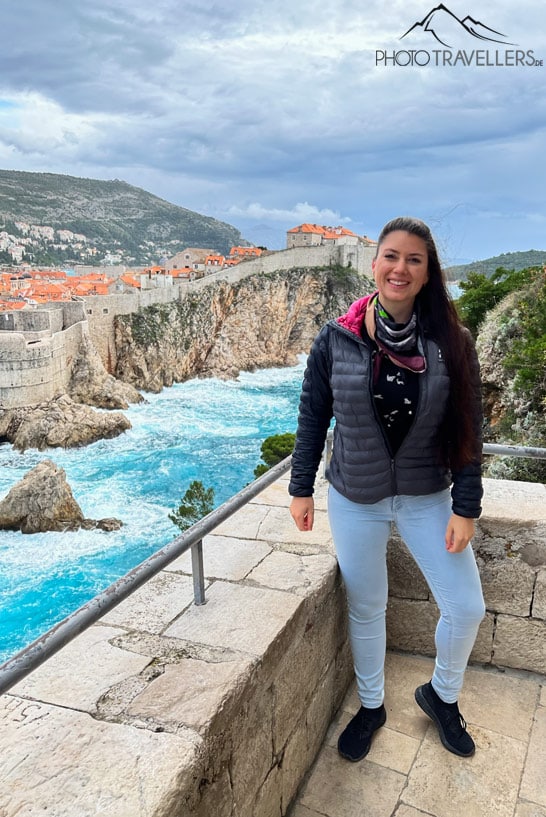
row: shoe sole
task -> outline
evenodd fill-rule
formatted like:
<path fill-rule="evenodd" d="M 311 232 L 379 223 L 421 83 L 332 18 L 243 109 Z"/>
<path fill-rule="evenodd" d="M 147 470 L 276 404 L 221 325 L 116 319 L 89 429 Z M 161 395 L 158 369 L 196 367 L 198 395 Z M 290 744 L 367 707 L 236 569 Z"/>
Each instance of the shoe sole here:
<path fill-rule="evenodd" d="M 469 757 L 473 755 L 475 751 L 475 747 L 468 753 L 462 752 L 451 744 L 449 742 L 445 735 L 442 725 L 437 716 L 421 689 L 419 686 L 415 691 L 415 700 L 420 707 L 435 724 L 437 727 L 440 739 L 445 748 L 457 755 L 463 757 Z"/>
<path fill-rule="evenodd" d="M 361 760 L 366 757 L 370 750 L 376 732 L 386 723 L 387 717 L 385 711 L 383 718 L 374 730 L 370 738 L 370 742 L 367 747 L 365 751 L 357 757 L 348 755 L 342 751 L 339 747 L 339 741 L 338 744 L 338 752 L 340 756 L 347 760 L 351 762 L 357 762 Z"/>

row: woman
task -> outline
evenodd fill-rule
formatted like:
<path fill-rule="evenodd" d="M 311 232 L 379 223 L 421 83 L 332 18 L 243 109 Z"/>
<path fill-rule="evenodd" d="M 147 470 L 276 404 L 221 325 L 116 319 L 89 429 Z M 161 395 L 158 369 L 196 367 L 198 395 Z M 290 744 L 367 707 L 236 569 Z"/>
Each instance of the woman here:
<path fill-rule="evenodd" d="M 290 483 L 291 514 L 300 531 L 313 529 L 313 486 L 331 417 L 335 417 L 333 452 L 326 474 L 329 484 L 328 513 L 338 561 L 347 594 L 350 638 L 361 707 L 338 739 L 340 755 L 354 762 L 367 755 L 375 731 L 387 721 L 384 705 L 385 614 L 387 602 L 386 546 L 393 521 L 428 583 L 441 612 L 436 631 L 436 661 L 431 681 L 415 690 L 416 702 L 437 725 L 442 745 L 459 756 L 470 756 L 476 750 L 457 705 L 465 669 L 485 610 L 479 576 L 470 542 L 474 532 L 474 520 L 481 513 L 481 388 L 477 358 L 469 333 L 462 327 L 446 288 L 436 247 L 428 226 L 418 219 L 402 217 L 389 222 L 381 232 L 372 266 L 377 292 L 354 303 L 345 315 L 325 325 L 313 343 L 304 377 Z"/>

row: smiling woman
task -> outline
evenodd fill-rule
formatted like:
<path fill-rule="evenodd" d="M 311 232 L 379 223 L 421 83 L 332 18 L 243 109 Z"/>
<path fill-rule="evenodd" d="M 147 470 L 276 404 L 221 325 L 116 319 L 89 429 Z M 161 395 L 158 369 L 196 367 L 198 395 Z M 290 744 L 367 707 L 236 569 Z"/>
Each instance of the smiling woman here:
<path fill-rule="evenodd" d="M 422 238 L 402 230 L 390 232 L 379 245 L 377 254 L 372 263 L 373 274 L 379 293 L 379 298 L 383 307 L 390 312 L 397 322 L 406 323 L 410 318 L 416 297 L 428 280 L 428 265 L 427 246 Z"/>
<path fill-rule="evenodd" d="M 355 302 L 343 316 L 325 325 L 315 340 L 308 361 L 302 392 L 290 485 L 291 513 L 299 530 L 311 531 L 314 520 L 313 487 L 330 420 L 335 417 L 334 444 L 326 475 L 329 482 L 328 513 L 339 566 L 347 593 L 349 630 L 361 707 L 339 737 L 338 752 L 349 761 L 359 761 L 369 752 L 374 732 L 385 724 L 384 665 L 386 642 L 387 569 L 386 551 L 392 523 L 396 524 L 441 610 L 436 633 L 437 659 L 431 682 L 416 689 L 416 702 L 437 724 L 444 747 L 458 755 L 471 756 L 476 748 L 456 705 L 467 662 L 485 609 L 475 557 L 468 545 L 474 533 L 474 520 L 481 512 L 481 392 L 476 353 L 449 296 L 430 228 L 417 218 L 402 217 L 391 220 L 380 233 L 373 271 L 378 291 Z"/>

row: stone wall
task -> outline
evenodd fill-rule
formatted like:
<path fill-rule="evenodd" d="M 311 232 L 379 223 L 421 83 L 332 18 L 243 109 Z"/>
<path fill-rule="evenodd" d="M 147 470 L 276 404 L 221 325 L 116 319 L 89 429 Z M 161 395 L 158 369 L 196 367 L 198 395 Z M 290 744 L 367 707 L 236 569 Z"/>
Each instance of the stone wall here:
<path fill-rule="evenodd" d="M 326 486 L 321 478 L 317 483 L 315 524 L 311 532 L 297 532 L 288 512 L 287 480 L 283 477 L 232 516 L 203 541 L 207 604 L 194 607 L 190 554 L 180 557 L 0 699 L 0 802 L 2 817 L 46 813 L 52 817 L 95 817 L 99 811 L 111 817 L 271 817 L 286 815 L 353 677 L 346 633 L 345 604 L 326 516 Z M 485 480 L 484 517 L 475 543 L 488 609 L 472 660 L 545 673 L 546 560 L 545 556 L 546 486 Z M 398 538 L 393 537 L 389 547 L 390 586 L 388 637 L 392 648 L 431 654 L 437 612 Z"/>
<path fill-rule="evenodd" d="M 66 391 L 70 379 L 71 369 L 87 327 L 86 321 L 80 321 L 53 333 L 39 331 L 39 338 L 35 339 L 27 333 L 13 332 L 0 332 L 0 408 L 13 408 L 32 405 L 51 399 L 58 394 Z M 52 313 L 55 318 L 61 313 Z"/>
<path fill-rule="evenodd" d="M 546 487 L 541 484 L 486 479 L 483 513 L 477 524 L 477 531 L 473 544 L 479 568 L 487 611 L 472 653 L 470 661 L 546 673 Z M 434 634 L 438 610 L 425 582 L 396 532 L 389 543 L 389 580 L 388 647 L 434 656 Z"/>
<path fill-rule="evenodd" d="M 190 287 L 195 290 L 207 285 L 212 280 L 216 279 L 234 282 L 253 274 L 300 268 L 325 268 L 338 265 L 345 267 L 350 265 L 360 274 L 371 277 L 372 273 L 371 264 L 376 249 L 362 245 L 353 246 L 347 245 L 322 245 L 313 247 L 295 247 L 242 262 L 234 267 L 222 270 L 190 283 Z"/>
<path fill-rule="evenodd" d="M 256 274 L 307 267 L 350 266 L 362 274 L 371 275 L 371 263 L 374 253 L 373 248 L 341 245 L 337 246 L 301 247 L 268 254 L 194 281 L 187 281 L 126 294 L 114 294 L 106 296 L 90 296 L 67 303 L 49 304 L 44 307 L 0 314 L 0 400 L 3 407 L 10 408 L 34 403 L 36 395 L 49 393 L 57 388 L 59 368 L 47 343 L 38 351 L 24 350 L 22 340 L 31 343 L 62 332 L 75 323 L 87 319 L 89 336 L 98 352 L 107 371 L 112 374 L 116 371 L 117 359 L 114 324 L 116 316 L 133 314 L 152 304 L 165 304 L 180 300 L 210 285 L 216 281 L 234 283 Z M 28 397 L 19 385 L 17 392 L 9 393 L 10 381 L 18 382 L 29 379 Z M 62 334 L 55 341 L 56 355 L 62 355 L 59 346 Z M 7 332 L 20 334 L 18 340 L 6 339 Z M 31 371 L 40 368 L 39 379 Z M 21 404 L 20 399 L 31 399 L 31 403 Z M 70 357 L 72 350 L 66 349 L 66 358 Z M 67 344 L 72 342 L 67 334 Z M 49 359 L 51 371 L 47 371 Z"/>

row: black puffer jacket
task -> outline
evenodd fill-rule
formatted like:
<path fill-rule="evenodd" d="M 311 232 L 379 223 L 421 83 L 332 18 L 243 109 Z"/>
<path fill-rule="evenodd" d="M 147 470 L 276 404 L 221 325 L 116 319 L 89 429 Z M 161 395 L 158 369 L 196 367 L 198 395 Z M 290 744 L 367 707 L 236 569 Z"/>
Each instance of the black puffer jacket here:
<path fill-rule="evenodd" d="M 438 345 L 430 338 L 423 339 L 428 370 L 419 377 L 419 399 L 415 419 L 401 446 L 393 457 L 376 412 L 372 389 L 372 343 L 339 323 L 339 319 L 327 324 L 315 339 L 307 364 L 300 402 L 298 425 L 289 490 L 292 496 L 311 496 L 330 420 L 335 417 L 333 453 L 326 474 L 328 481 L 343 495 L 352 501 L 369 504 L 393 495 L 424 495 L 446 489 L 452 481 L 453 512 L 463 517 L 476 518 L 481 513 L 480 500 L 482 495 L 481 470 L 479 461 L 451 474 L 445 463 L 445 418 L 449 392 L 449 376 Z M 475 425 L 477 436 L 481 427 L 481 393 L 478 364 L 476 358 L 474 392 L 469 398 L 477 413 Z M 353 306 L 365 310 L 366 298 Z M 476 450 L 481 449 L 481 439 L 476 441 Z"/>

